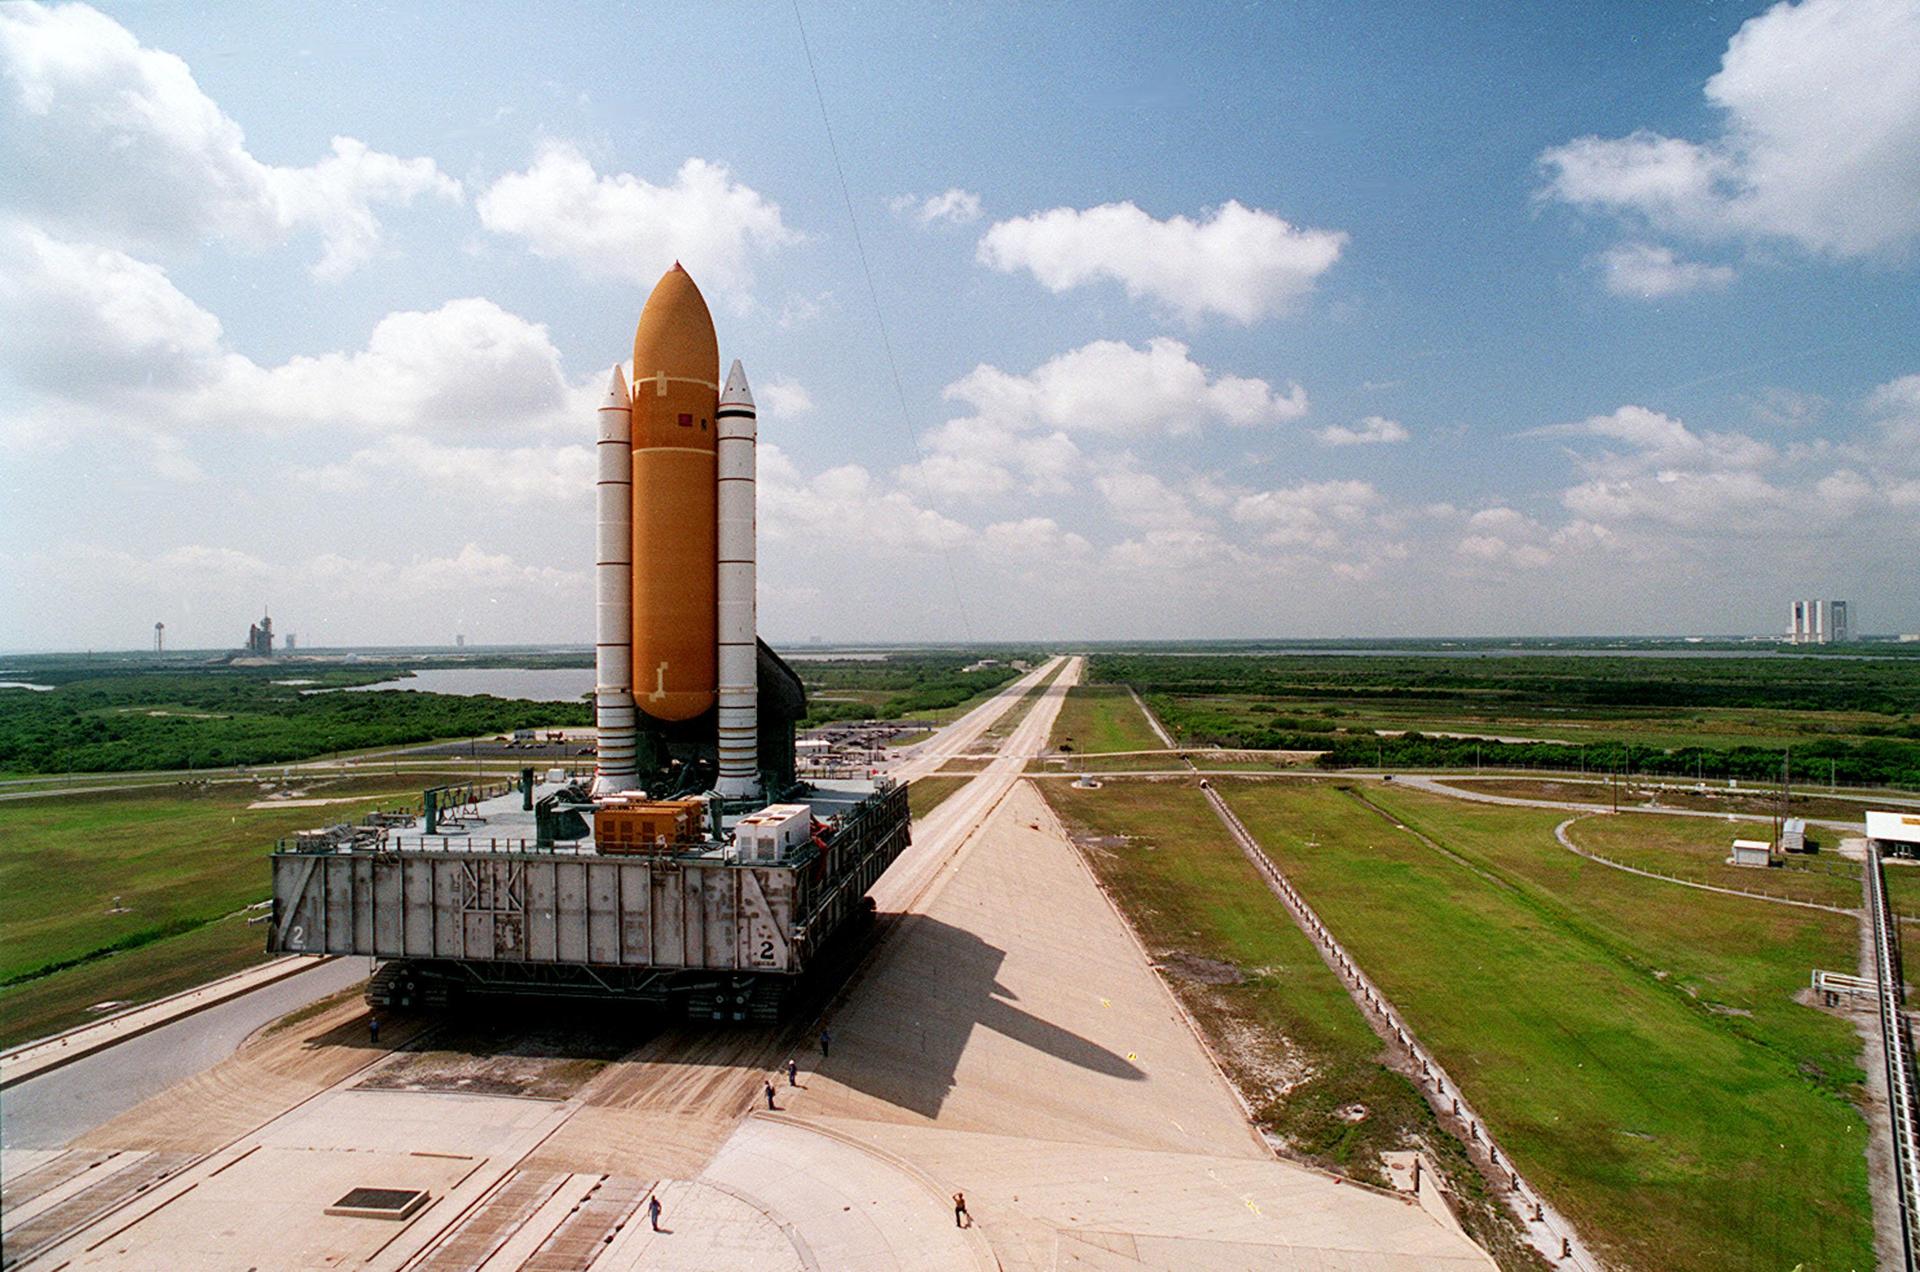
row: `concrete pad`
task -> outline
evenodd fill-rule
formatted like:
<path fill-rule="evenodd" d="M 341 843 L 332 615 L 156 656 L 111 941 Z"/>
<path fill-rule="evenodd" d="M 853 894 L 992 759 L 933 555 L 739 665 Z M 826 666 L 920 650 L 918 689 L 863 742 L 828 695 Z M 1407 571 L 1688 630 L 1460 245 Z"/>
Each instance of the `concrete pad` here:
<path fill-rule="evenodd" d="M 886 1120 L 1075 1142 L 1101 1142 L 1263 1158 L 1269 1156 L 1164 987 L 1058 830 L 1043 799 L 1024 781 L 1011 792 L 924 913 L 904 921 L 833 1023 L 834 1051 L 790 1101 L 793 1111 L 809 1118 Z"/>
<path fill-rule="evenodd" d="M 697 1176 L 735 1128 L 742 1105 L 738 1104 L 724 1119 L 710 1116 L 610 1107 L 584 1106 L 527 1160 L 531 1168 L 620 1174 L 644 1178 L 689 1178 Z"/>
<path fill-rule="evenodd" d="M 226 1267 L 299 1269 L 409 1255 L 441 1234 L 517 1160 L 565 1119 L 569 1107 L 548 1101 L 336 1088 L 291 1110 L 232 1148 L 209 1158 L 153 1194 L 149 1206 L 129 1209 L 111 1241 L 87 1234 L 95 1249 L 70 1243 L 61 1251 L 76 1268 Z M 327 1215 L 326 1208 L 358 1186 L 428 1190 L 432 1203 L 406 1221 Z"/>
<path fill-rule="evenodd" d="M 518 1140 L 555 1125 L 564 1117 L 564 1107 L 550 1102 L 484 1096 L 347 1089 L 335 1091 L 292 1112 L 267 1128 L 257 1139 L 266 1146 L 295 1148 L 308 1151 L 373 1152 L 405 1151 L 475 1157 L 503 1152 Z"/>
<path fill-rule="evenodd" d="M 796 1231 L 820 1267 L 855 1270 L 994 1268 L 992 1253 L 977 1234 L 954 1227 L 949 1193 L 905 1162 L 829 1130 L 758 1115 L 741 1126 L 699 1180 L 752 1197 Z"/>
<path fill-rule="evenodd" d="M 473 1160 L 394 1153 L 348 1153 L 278 1148 L 252 1153 L 218 1176 L 210 1177 L 97 1249 L 80 1252 L 70 1265 L 76 1268 L 212 1268 L 303 1269 L 368 1260 L 409 1225 L 389 1220 L 325 1215 L 324 1208 L 357 1186 L 428 1189 L 437 1199 L 474 1168 Z"/>
<path fill-rule="evenodd" d="M 1449 1225 L 1439 1223 L 1413 1201 L 1282 1161 L 1047 1142 L 1012 1136 L 984 1136 L 917 1127 L 868 1123 L 839 1125 L 834 1128 L 863 1138 L 941 1181 L 942 1191 L 964 1190 L 971 1212 L 1004 1268 L 1049 1268 L 1057 1244 L 1070 1238 L 1084 1244 L 1088 1234 L 1105 1234 L 1094 1245 L 1185 1250 L 1170 1267 L 1267 1266 L 1318 1268 L 1324 1255 L 1366 1255 L 1371 1261 L 1355 1265 L 1382 1268 L 1487 1268 L 1492 1261 Z M 1257 1259 L 1208 1262 L 1208 1245 L 1240 1251 L 1257 1248 L 1267 1252 Z"/>
<path fill-rule="evenodd" d="M 734 1268 L 771 1272 L 811 1272 L 854 1265 L 817 1261 L 803 1243 L 753 1198 L 704 1181 L 669 1181 L 656 1190 L 662 1202 L 661 1232 L 654 1232 L 647 1221 L 644 1204 L 604 1256 L 591 1263 L 592 1272 L 624 1272 L 631 1268 L 665 1272 L 702 1272 Z"/>
<path fill-rule="evenodd" d="M 0 1148 L 0 1197 L 0 1219 L 4 1219 L 5 1212 L 31 1195 L 35 1195 L 56 1183 L 93 1167 L 107 1157 L 105 1153 L 76 1153 L 56 1148 Z"/>
<path fill-rule="evenodd" d="M 51 1171 L 41 1180 L 48 1186 L 9 1201 L 0 1215 L 0 1231 L 9 1237 L 22 1225 L 137 1164 L 152 1154 L 136 1151 L 92 1154 L 76 1153 L 70 1169 Z"/>
<path fill-rule="evenodd" d="M 394 1020 L 377 1048 L 368 1041 L 363 1003 L 342 1003 L 292 1027 L 263 1030 L 232 1056 L 77 1138 L 76 1147 L 214 1152 L 404 1046 L 428 1027 L 425 1019 Z"/>
<path fill-rule="evenodd" d="M 739 1180 L 788 1217 L 811 1246 L 845 1240 L 849 1256 L 885 1266 L 849 1215 L 882 1213 L 915 1231 L 886 1238 L 896 1260 L 953 1236 L 950 1193 L 965 1191 L 977 1230 L 1003 1268 L 1102 1267 L 1364 1269 L 1488 1268 L 1490 1257 L 1414 1201 L 1275 1159 L 1038 794 L 1024 781 L 1012 790 L 863 975 L 834 1023 L 833 1054 L 784 1096 L 786 1130 L 762 1115 L 749 1119 L 714 1159 L 708 1177 Z M 818 1198 L 789 1212 L 785 1200 L 829 1176 L 848 1197 L 838 1215 Z M 795 1137 L 802 1128 L 839 1141 L 837 1146 Z M 869 1159 L 855 1170 L 849 1146 Z"/>

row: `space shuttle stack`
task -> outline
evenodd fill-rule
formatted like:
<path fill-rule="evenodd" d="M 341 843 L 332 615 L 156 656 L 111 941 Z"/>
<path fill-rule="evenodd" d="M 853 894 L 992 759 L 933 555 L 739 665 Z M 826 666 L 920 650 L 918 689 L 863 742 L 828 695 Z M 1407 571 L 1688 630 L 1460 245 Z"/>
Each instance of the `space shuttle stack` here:
<path fill-rule="evenodd" d="M 718 703 L 718 796 L 736 800 L 759 795 L 755 573 L 756 411 L 743 370 L 736 359 L 724 389 L 718 383 L 718 343 L 704 298 L 677 262 L 649 295 L 636 330 L 631 397 L 618 367 L 599 415 L 596 704 L 599 759 L 593 792 L 605 796 L 637 787 L 638 716 L 667 724 L 698 720 Z"/>
<path fill-rule="evenodd" d="M 632 566 L 631 515 L 631 413 L 627 384 L 620 367 L 615 367 L 597 418 L 596 684 L 595 699 L 598 738 L 595 795 L 631 790 L 637 785 L 635 708 L 632 695 L 631 624 Z"/>
<path fill-rule="evenodd" d="M 718 623 L 718 794 L 725 799 L 748 798 L 760 794 L 757 753 L 756 542 L 755 514 L 757 413 L 740 360 L 735 360 L 720 394 L 716 422 L 718 453 L 718 564 L 717 587 Z"/>

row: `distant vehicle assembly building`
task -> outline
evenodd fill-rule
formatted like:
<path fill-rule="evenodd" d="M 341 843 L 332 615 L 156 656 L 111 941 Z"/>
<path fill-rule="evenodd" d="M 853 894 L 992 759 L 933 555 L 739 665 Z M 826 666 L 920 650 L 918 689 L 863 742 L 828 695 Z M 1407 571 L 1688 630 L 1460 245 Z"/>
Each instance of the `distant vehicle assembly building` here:
<path fill-rule="evenodd" d="M 664 1005 L 702 1019 L 776 1019 L 835 938 L 866 912 L 865 894 L 911 838 L 907 791 L 887 779 L 799 782 L 794 733 L 807 705 L 799 676 L 757 637 L 755 499 L 757 411 L 739 360 L 721 384 L 716 336 L 704 298 L 677 263 L 647 299 L 635 336 L 632 392 L 616 366 L 597 416 L 596 770 L 589 782 L 560 769 L 524 772 L 518 790 L 463 787 L 426 791 L 420 815 L 376 815 L 361 825 L 328 827 L 286 839 L 274 850 L 270 951 L 366 955 L 385 960 L 368 989 L 371 1001 L 397 1006 L 440 1003 L 466 993 L 532 993 L 624 998 Z"/>
<path fill-rule="evenodd" d="M 1788 642 L 1794 644 L 1846 643 L 1853 638 L 1853 625 L 1850 620 L 1849 603 L 1844 600 L 1797 600 L 1791 603 Z"/>

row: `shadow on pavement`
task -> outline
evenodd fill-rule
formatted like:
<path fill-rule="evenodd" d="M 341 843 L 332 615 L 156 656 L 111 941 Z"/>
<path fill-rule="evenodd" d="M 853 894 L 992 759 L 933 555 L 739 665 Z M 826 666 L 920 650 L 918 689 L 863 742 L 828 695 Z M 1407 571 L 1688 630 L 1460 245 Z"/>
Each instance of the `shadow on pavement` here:
<path fill-rule="evenodd" d="M 1145 1080 L 1145 1073 L 1122 1056 L 1016 1005 L 1016 996 L 996 979 L 1007 952 L 970 932 L 922 914 L 855 984 L 839 1011 L 848 1027 L 836 1040 L 831 1076 L 845 1086 L 930 1118 L 938 1114 L 953 1086 L 955 1072 L 976 1028 L 984 1028 L 1071 1065 L 1103 1075 L 1133 1081 Z"/>

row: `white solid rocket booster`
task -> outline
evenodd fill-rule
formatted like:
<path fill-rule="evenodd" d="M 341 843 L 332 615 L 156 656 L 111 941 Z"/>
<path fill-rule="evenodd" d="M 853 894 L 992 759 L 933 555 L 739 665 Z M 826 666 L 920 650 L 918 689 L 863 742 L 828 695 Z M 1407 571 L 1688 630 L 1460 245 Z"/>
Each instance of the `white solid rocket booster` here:
<path fill-rule="evenodd" d="M 760 795 L 757 750 L 756 530 L 755 526 L 757 413 L 741 362 L 735 359 L 720 394 L 716 416 L 718 556 L 717 596 L 718 768 L 716 791 L 723 800 Z"/>
<path fill-rule="evenodd" d="M 632 661 L 631 410 L 627 383 L 620 367 L 615 367 L 597 417 L 596 690 L 597 760 L 594 793 L 601 796 L 637 787 L 635 706 L 632 694 Z"/>

